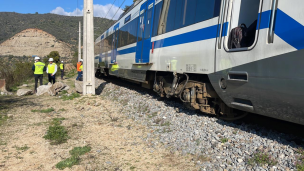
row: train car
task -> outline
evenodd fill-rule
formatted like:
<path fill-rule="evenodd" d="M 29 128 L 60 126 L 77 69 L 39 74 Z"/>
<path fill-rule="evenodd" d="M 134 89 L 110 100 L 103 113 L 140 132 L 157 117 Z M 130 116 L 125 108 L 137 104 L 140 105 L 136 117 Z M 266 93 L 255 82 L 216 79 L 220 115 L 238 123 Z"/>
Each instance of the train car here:
<path fill-rule="evenodd" d="M 137 2 L 121 16 L 119 20 L 106 31 L 96 40 L 95 47 L 96 74 L 111 75 L 141 83 L 143 87 L 151 88 L 161 96 L 169 98 L 174 97 L 180 98 L 189 108 L 199 110 L 205 113 L 212 114 L 227 120 L 241 118 L 246 114 L 254 113 L 304 125 L 304 89 L 304 57 L 304 10 L 302 10 L 302 0 L 170 0 L 143 0 Z M 242 42 L 237 42 L 236 33 L 243 35 Z"/>

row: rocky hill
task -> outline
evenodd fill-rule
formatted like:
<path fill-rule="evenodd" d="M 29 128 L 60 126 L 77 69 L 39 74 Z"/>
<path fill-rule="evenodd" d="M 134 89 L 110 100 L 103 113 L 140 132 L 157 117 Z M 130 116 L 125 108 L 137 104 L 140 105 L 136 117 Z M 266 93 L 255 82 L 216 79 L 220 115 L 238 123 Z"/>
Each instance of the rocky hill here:
<path fill-rule="evenodd" d="M 69 44 L 59 40 L 54 36 L 42 30 L 38 29 L 26 29 L 19 33 L 18 33 L 9 39 L 4 42 L 0 44 L 0 56 L 6 56 L 10 55 L 19 56 L 30 56 L 35 55 L 42 56 L 40 57 L 46 56 L 52 51 L 58 51 L 61 56 L 66 57 L 72 57 L 73 53 L 71 49 L 72 49 L 72 45 Z"/>
<path fill-rule="evenodd" d="M 8 12 L 0 12 L 0 29 L 1 27 L 0 36 L 0 44 L 7 40 L 11 38 L 15 35 L 27 29 L 34 28 L 42 30 L 54 36 L 58 40 L 69 44 L 76 49 L 78 40 L 78 28 L 79 21 L 83 21 L 83 17 L 77 17 L 65 16 L 53 14 L 23 14 Z M 103 32 L 110 26 L 113 21 L 107 19 L 99 18 L 94 18 L 94 27 L 96 27 L 95 32 L 95 38 Z"/>

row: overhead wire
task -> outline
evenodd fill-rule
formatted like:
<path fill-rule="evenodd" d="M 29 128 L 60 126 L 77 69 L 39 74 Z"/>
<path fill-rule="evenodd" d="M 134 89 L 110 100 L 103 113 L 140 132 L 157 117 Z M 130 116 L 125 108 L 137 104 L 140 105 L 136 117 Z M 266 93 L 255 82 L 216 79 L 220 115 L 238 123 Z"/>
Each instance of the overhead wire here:
<path fill-rule="evenodd" d="M 111 9 L 116 1 L 117 0 L 114 0 L 114 1 L 111 6 L 106 15 L 104 15 L 106 16 L 102 18 L 106 18 L 106 17 L 109 13 Z"/>

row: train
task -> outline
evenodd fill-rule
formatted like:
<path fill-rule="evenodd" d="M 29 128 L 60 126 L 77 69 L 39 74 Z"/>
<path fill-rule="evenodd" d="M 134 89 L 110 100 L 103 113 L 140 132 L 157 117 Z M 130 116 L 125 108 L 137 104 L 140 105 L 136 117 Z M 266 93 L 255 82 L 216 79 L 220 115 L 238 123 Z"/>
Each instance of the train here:
<path fill-rule="evenodd" d="M 188 108 L 219 117 L 225 120 L 235 120 L 251 114 L 257 114 L 303 125 L 304 119 L 304 20 L 303 0 L 163 0 L 137 0 L 128 10 L 124 12 L 114 24 L 95 40 L 95 68 L 96 76 L 115 76 L 132 82 L 136 82 L 146 88 L 153 89 L 159 96 L 167 98 L 179 98 Z M 242 28 L 242 36 L 248 42 L 236 47 L 230 45 L 237 40 L 233 36 L 236 28 Z"/>

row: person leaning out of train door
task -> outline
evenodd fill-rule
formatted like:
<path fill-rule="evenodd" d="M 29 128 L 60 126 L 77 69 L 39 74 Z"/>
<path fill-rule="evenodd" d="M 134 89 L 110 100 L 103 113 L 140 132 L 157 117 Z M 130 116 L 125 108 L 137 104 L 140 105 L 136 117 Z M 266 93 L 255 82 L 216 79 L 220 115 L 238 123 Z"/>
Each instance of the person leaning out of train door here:
<path fill-rule="evenodd" d="M 33 72 L 34 70 L 35 84 L 35 88 L 34 92 L 36 93 L 37 91 L 38 83 L 38 79 L 40 82 L 40 86 L 43 85 L 43 72 L 46 71 L 46 68 L 44 63 L 40 62 L 40 57 L 36 56 L 38 57 L 35 57 L 35 62 L 33 66 L 32 67 Z"/>
<path fill-rule="evenodd" d="M 46 72 L 48 73 L 48 78 L 50 83 L 51 82 L 53 85 L 55 82 L 55 75 L 57 71 L 57 66 L 54 62 L 53 58 L 50 58 L 49 60 L 49 64 L 48 64 Z"/>
<path fill-rule="evenodd" d="M 78 63 L 77 64 L 77 69 L 78 75 L 76 79 L 76 80 L 80 80 L 78 79 L 80 78 L 82 74 L 82 69 L 81 71 L 80 67 L 83 63 L 83 59 L 80 59 Z"/>
<path fill-rule="evenodd" d="M 60 67 L 61 73 L 61 80 L 63 80 L 64 72 L 64 61 L 61 61 Z"/>

